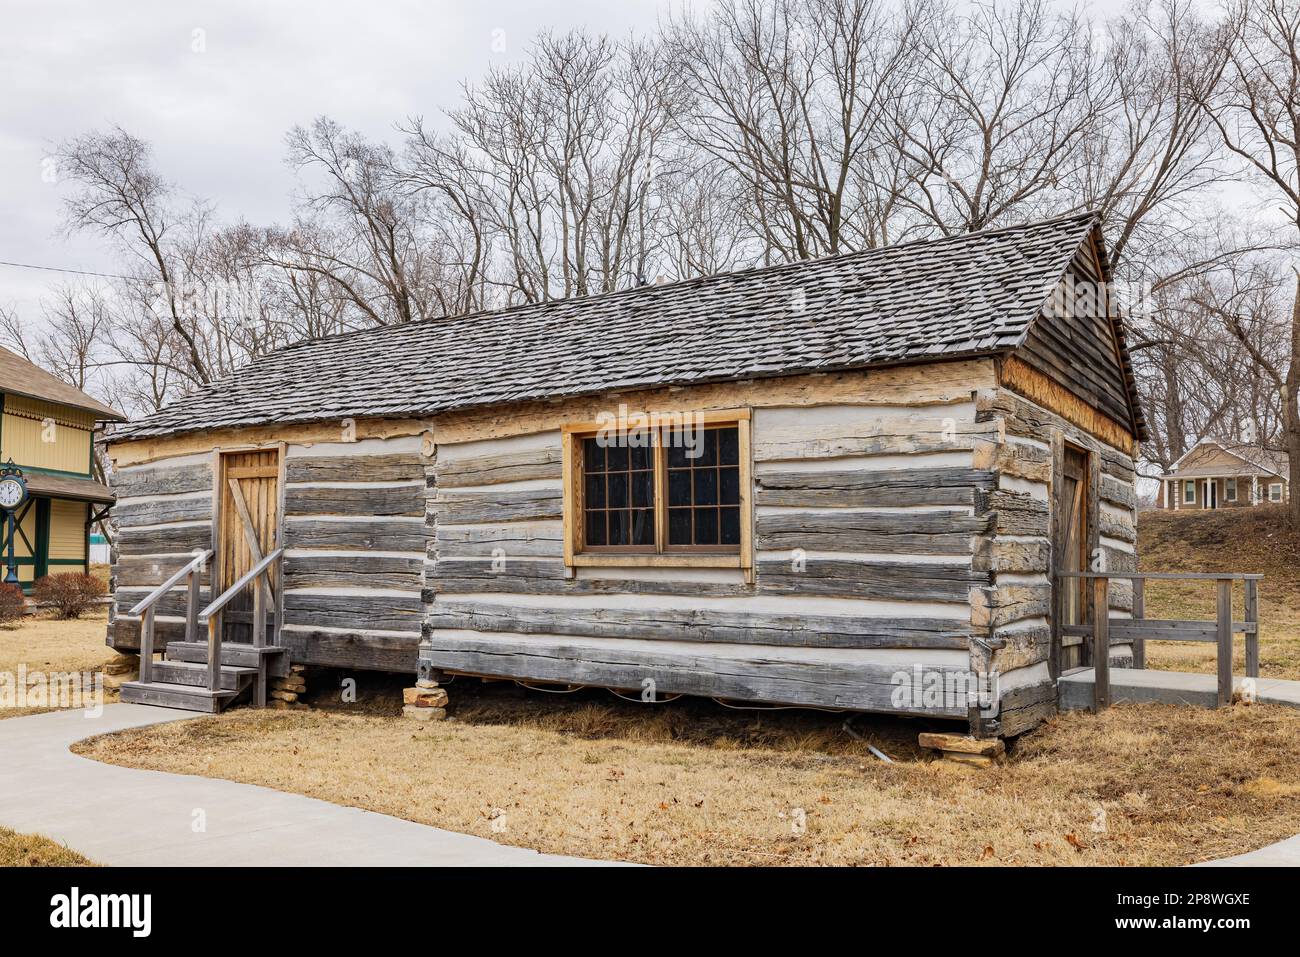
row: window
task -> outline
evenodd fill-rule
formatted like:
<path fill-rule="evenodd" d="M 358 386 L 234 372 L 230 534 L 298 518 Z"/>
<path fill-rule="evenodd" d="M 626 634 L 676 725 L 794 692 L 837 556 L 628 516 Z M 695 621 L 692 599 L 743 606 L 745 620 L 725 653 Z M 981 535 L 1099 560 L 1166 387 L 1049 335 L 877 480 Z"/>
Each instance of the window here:
<path fill-rule="evenodd" d="M 1235 478 L 1225 480 L 1225 502 L 1237 502 L 1238 492 L 1237 480 Z"/>
<path fill-rule="evenodd" d="M 628 417 L 626 428 L 589 424 L 565 426 L 565 562 L 570 565 L 663 565 L 752 568 L 750 535 L 751 519 L 748 410 Z"/>
<path fill-rule="evenodd" d="M 1184 482 L 1184 495 L 1183 500 L 1185 504 L 1195 503 L 1195 482 L 1192 480 L 1188 480 Z"/>
<path fill-rule="evenodd" d="M 1283 483 L 1271 483 L 1269 486 L 1269 501 L 1275 503 L 1279 503 L 1283 501 Z"/>

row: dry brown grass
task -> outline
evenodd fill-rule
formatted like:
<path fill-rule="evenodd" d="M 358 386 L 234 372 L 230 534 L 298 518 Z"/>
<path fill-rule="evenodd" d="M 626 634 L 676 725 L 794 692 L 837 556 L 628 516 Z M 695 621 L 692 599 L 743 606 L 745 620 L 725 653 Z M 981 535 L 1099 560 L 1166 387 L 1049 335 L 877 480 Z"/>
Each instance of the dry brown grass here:
<path fill-rule="evenodd" d="M 1284 510 L 1277 505 L 1245 509 L 1226 509 L 1208 512 L 1177 512 L 1149 511 L 1141 513 L 1138 524 L 1140 567 L 1147 570 L 1202 572 L 1233 571 L 1263 573 L 1266 579 L 1260 584 L 1261 673 L 1264 677 L 1300 680 L 1300 536 L 1288 528 Z M 1198 619 L 1211 620 L 1215 615 L 1215 588 L 1211 581 L 1178 582 L 1154 581 L 1147 584 L 1146 615 L 1152 618 Z M 1152 642 L 1147 645 L 1147 665 L 1154 669 L 1214 673 L 1216 649 L 1209 643 Z M 1244 673 L 1244 641 L 1239 635 L 1234 644 L 1234 672 Z M 1242 614 L 1242 590 L 1240 584 L 1234 588 L 1234 615 Z"/>
<path fill-rule="evenodd" d="M 92 861 L 47 838 L 37 835 L 21 834 L 0 826 L 0 867 L 43 867 L 96 866 Z"/>
<path fill-rule="evenodd" d="M 126 732 L 78 744 L 78 752 L 110 763 L 226 778 L 291 791 L 547 852 L 658 864 L 912 864 L 1171 865 L 1236 854 L 1300 832 L 1300 712 L 1244 705 L 1216 712 L 1164 706 L 1117 707 L 1099 717 L 1078 713 L 1061 716 L 1017 744 L 1009 764 L 983 772 L 936 759 L 914 747 L 922 722 L 858 717 L 854 727 L 897 760 L 884 765 L 840 728 L 843 716 L 790 712 L 736 712 L 684 700 L 652 710 L 587 693 L 568 698 L 530 694 L 524 698 L 462 679 L 450 687 L 458 720 L 421 725 L 367 709 L 365 713 L 234 711 L 222 716 Z"/>
<path fill-rule="evenodd" d="M 79 672 L 96 671 L 115 654 L 105 643 L 107 612 L 90 613 L 84 619 L 60 621 L 44 614 L 27 618 L 11 626 L 0 626 L 0 673 L 17 674 L 20 665 L 25 665 L 28 672 Z M 0 720 L 51 709 L 35 708 L 0 708 Z M 116 700 L 116 692 L 106 692 L 106 701 Z"/>

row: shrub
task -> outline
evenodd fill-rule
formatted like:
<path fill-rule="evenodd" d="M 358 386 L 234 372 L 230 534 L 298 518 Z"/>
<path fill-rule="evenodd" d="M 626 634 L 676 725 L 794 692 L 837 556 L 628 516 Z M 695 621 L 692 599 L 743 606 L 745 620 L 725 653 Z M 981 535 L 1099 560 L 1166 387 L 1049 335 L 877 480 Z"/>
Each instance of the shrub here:
<path fill-rule="evenodd" d="M 0 624 L 7 624 L 18 620 L 24 615 L 26 608 L 26 601 L 19 586 L 0 584 Z"/>
<path fill-rule="evenodd" d="M 35 583 L 33 597 L 36 602 L 51 606 L 59 619 L 77 619 L 105 593 L 104 581 L 94 576 L 80 573 L 65 573 L 45 576 Z"/>

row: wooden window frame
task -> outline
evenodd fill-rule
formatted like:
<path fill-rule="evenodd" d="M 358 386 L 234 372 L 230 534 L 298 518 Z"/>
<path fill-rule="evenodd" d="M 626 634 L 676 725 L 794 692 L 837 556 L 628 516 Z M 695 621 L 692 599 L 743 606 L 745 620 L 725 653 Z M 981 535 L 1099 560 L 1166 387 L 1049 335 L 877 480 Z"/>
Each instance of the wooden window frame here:
<path fill-rule="evenodd" d="M 1284 501 L 1285 495 L 1285 490 L 1282 482 L 1274 482 L 1269 484 L 1268 499 L 1270 503 L 1280 503 Z M 1276 489 L 1278 493 L 1276 498 L 1273 497 L 1273 490 Z"/>
<path fill-rule="evenodd" d="M 1238 486 L 1236 478 L 1224 479 L 1224 502 L 1236 504 L 1238 500 Z"/>
<path fill-rule="evenodd" d="M 1196 500 L 1196 484 L 1195 480 L 1184 480 L 1183 483 L 1182 496 L 1182 504 L 1195 504 Z"/>
<path fill-rule="evenodd" d="M 754 564 L 753 545 L 753 474 L 751 440 L 751 410 L 744 408 L 700 412 L 669 410 L 644 411 L 645 416 L 677 417 L 713 428 L 731 426 L 737 427 L 740 498 L 739 508 L 740 540 L 739 546 L 667 546 L 667 477 L 666 458 L 658 442 L 654 446 L 655 497 L 655 544 L 652 549 L 644 546 L 598 546 L 594 549 L 584 548 L 583 519 L 583 482 L 579 471 L 582 459 L 581 441 L 608 427 L 607 423 L 580 422 L 562 425 L 564 564 L 570 567 L 643 567 L 736 568 L 746 571 L 746 579 L 752 581 Z"/>

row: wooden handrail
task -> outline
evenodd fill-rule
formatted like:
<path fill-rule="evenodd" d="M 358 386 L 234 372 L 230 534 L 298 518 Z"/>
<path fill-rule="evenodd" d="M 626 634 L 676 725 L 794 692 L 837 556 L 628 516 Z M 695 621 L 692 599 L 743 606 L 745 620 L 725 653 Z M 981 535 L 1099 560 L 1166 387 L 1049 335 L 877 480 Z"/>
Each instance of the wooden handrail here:
<path fill-rule="evenodd" d="M 266 645 L 266 597 L 269 589 L 263 587 L 270 567 L 278 562 L 285 549 L 281 546 L 274 549 L 259 561 L 204 609 L 197 620 L 208 627 L 208 688 L 215 693 L 220 687 L 221 654 L 223 638 L 221 620 L 222 609 L 249 585 L 253 583 L 253 646 L 259 649 Z M 259 684 L 258 699 L 259 708 L 264 702 L 264 685 Z M 264 662 L 259 665 L 259 674 L 264 666 Z"/>
<path fill-rule="evenodd" d="M 1159 640 L 1213 642 L 1216 646 L 1217 705 L 1221 707 L 1231 703 L 1233 691 L 1232 656 L 1234 632 L 1245 634 L 1246 677 L 1259 678 L 1258 585 L 1264 575 L 1250 573 L 1057 572 L 1057 579 L 1091 580 L 1091 622 L 1079 625 L 1058 625 L 1060 635 L 1092 636 L 1092 661 L 1094 672 L 1094 709 L 1099 711 L 1110 705 L 1109 659 L 1111 635 L 1132 640 L 1135 668 L 1145 668 L 1145 639 Z M 1142 583 L 1152 580 L 1202 580 L 1216 582 L 1216 615 L 1213 621 L 1176 620 L 1154 620 L 1145 618 L 1145 597 Z M 1132 580 L 1134 584 L 1134 601 L 1132 619 L 1111 619 L 1109 615 L 1109 588 L 1111 579 Z M 1244 620 L 1234 621 L 1232 615 L 1232 588 L 1235 581 L 1242 581 L 1245 595 Z"/>
<path fill-rule="evenodd" d="M 283 555 L 284 547 L 277 547 L 249 570 L 199 613 L 199 624 L 208 624 L 211 618 L 261 575 Z"/>
<path fill-rule="evenodd" d="M 188 563 L 155 589 L 127 613 L 131 616 L 143 615 L 140 632 L 140 654 L 139 681 L 147 684 L 151 679 L 155 625 L 155 604 L 182 580 L 188 578 L 186 609 L 186 640 L 191 641 L 196 638 L 199 594 L 199 572 L 213 555 L 213 550 L 209 549 L 196 554 L 192 561 Z"/>
<path fill-rule="evenodd" d="M 206 550 L 195 556 L 193 560 L 179 570 L 133 607 L 127 614 L 132 617 L 141 615 L 155 604 L 182 580 L 210 560 L 215 552 L 211 550 Z"/>

